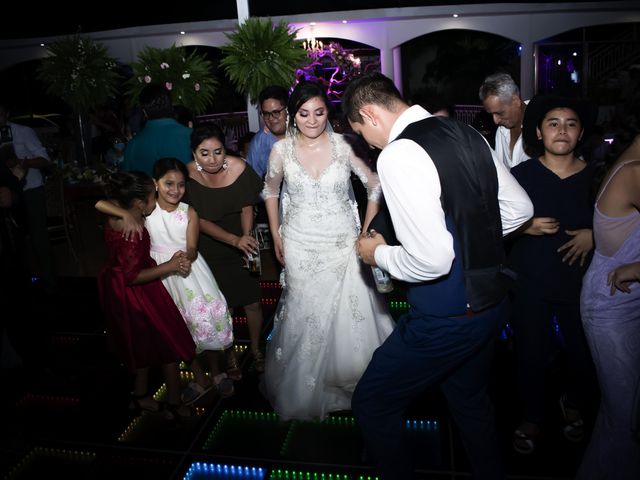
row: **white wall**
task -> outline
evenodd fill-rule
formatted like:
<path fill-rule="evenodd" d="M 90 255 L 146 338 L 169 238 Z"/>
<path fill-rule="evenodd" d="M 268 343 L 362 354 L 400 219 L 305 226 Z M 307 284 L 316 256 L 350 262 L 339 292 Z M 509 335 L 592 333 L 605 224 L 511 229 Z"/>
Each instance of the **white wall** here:
<path fill-rule="evenodd" d="M 398 76 L 399 69 L 392 50 L 405 42 L 428 33 L 451 29 L 469 29 L 501 35 L 522 44 L 521 89 L 524 97 L 533 94 L 533 43 L 579 27 L 640 21 L 640 1 L 595 2 L 528 4 L 489 4 L 400 8 L 317 13 L 272 18 L 275 22 L 283 19 L 299 30 L 298 38 L 313 36 L 350 39 L 381 49 L 382 72 L 392 77 Z M 138 52 L 146 46 L 167 47 L 173 45 L 199 45 L 220 47 L 228 41 L 225 35 L 236 28 L 237 20 L 218 21 L 160 25 L 121 29 L 95 33 L 90 35 L 106 45 L 114 57 L 126 63 L 136 60 Z M 54 41 L 55 37 L 0 41 L 0 70 L 20 62 L 43 57 L 46 51 L 40 44 Z M 318 22 L 314 27 L 308 24 L 312 21 Z M 459 18 L 452 18 L 454 12 L 459 14 Z"/>

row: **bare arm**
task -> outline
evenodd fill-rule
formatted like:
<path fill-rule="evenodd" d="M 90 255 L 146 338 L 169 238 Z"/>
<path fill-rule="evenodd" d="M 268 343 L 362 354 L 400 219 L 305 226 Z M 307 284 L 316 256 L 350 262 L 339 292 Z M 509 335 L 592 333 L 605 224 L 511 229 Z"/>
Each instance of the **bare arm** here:
<path fill-rule="evenodd" d="M 190 206 L 188 209 L 188 222 L 186 236 L 187 249 L 186 256 L 191 262 L 195 261 L 198 255 L 199 220 L 197 213 L 194 208 Z"/>
<path fill-rule="evenodd" d="M 134 280 L 129 284 L 136 285 L 145 284 L 168 275 L 175 274 L 185 275 L 189 273 L 191 262 L 186 257 L 185 253 L 182 250 L 174 253 L 170 260 L 154 267 L 142 270 Z"/>
<path fill-rule="evenodd" d="M 366 208 L 362 231 L 366 232 L 371 221 L 376 214 L 380 209 L 380 205 L 377 201 L 368 200 Z"/>
<path fill-rule="evenodd" d="M 270 197 L 265 199 L 265 204 L 269 222 L 269 227 L 274 244 L 274 248 L 277 259 L 283 265 L 285 265 L 284 256 L 284 251 L 281 237 L 279 232 L 280 224 L 278 205 L 279 202 L 277 197 Z"/>
<path fill-rule="evenodd" d="M 140 240 L 134 236 L 126 245 L 126 252 L 124 259 L 123 267 L 125 272 L 125 280 L 128 285 L 137 285 L 147 283 L 166 276 L 173 274 L 187 275 L 190 270 L 191 263 L 186 257 L 185 252 L 181 251 L 175 252 L 170 260 L 154 267 L 146 268 L 137 271 L 144 256 L 149 256 L 149 251 L 141 251 L 141 247 Z M 120 218 L 114 217 L 110 217 L 108 221 L 114 231 L 121 231 L 123 226 L 123 222 Z"/>
<path fill-rule="evenodd" d="M 363 220 L 362 231 L 366 232 L 371 221 L 380 208 L 379 203 L 382 192 L 380 181 L 377 174 L 371 170 L 367 163 L 359 157 L 351 150 L 349 159 L 352 171 L 357 175 L 367 191 L 367 206 L 365 212 L 365 216 Z"/>
<path fill-rule="evenodd" d="M 240 238 L 236 235 L 227 231 L 213 222 L 199 217 L 199 228 L 201 232 L 217 240 L 227 244 L 235 247 L 239 239 Z"/>
<path fill-rule="evenodd" d="M 209 236 L 217 240 L 237 248 L 246 254 L 255 252 L 257 248 L 257 240 L 250 236 L 246 235 L 239 236 L 227 231 L 211 221 L 200 218 L 199 223 L 200 231 Z M 248 206 L 250 214 L 253 215 L 253 206 Z M 244 216 L 244 208 L 242 214 Z"/>
<path fill-rule="evenodd" d="M 248 205 L 243 207 L 241 215 L 241 223 L 243 234 L 238 243 L 237 247 L 246 254 L 257 254 L 259 247 L 257 239 L 253 237 L 252 233 L 254 225 L 254 209 L 253 205 Z"/>
<path fill-rule="evenodd" d="M 631 293 L 630 284 L 636 282 L 640 282 L 640 262 L 631 263 L 623 265 L 608 273 L 607 284 L 611 286 L 610 294 L 613 295 L 618 290 L 625 293 Z"/>
<path fill-rule="evenodd" d="M 100 212 L 107 215 L 118 218 L 122 221 L 122 235 L 125 239 L 129 240 L 134 234 L 138 234 L 139 238 L 142 239 L 143 231 L 143 226 L 135 220 L 131 214 L 125 209 L 108 200 L 100 200 L 95 204 L 95 208 Z"/>

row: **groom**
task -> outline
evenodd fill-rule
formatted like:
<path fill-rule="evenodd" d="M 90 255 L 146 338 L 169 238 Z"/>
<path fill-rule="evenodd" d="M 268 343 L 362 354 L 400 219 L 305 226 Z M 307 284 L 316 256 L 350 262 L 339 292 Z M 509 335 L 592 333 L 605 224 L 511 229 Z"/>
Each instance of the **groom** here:
<path fill-rule="evenodd" d="M 508 282 L 503 266 L 504 260 L 502 236 L 518 228 L 532 216 L 533 209 L 527 194 L 494 155 L 485 140 L 473 129 L 453 119 L 433 116 L 418 105 L 410 107 L 403 100 L 391 80 L 378 72 L 354 79 L 343 96 L 343 110 L 355 132 L 361 134 L 370 145 L 382 149 L 377 166 L 385 198 L 399 245 L 388 245 L 380 234 L 365 235 L 358 240 L 358 252 L 365 263 L 378 266 L 396 278 L 408 282 L 407 299 L 411 309 L 399 321 L 395 330 L 376 351 L 353 396 L 352 407 L 364 435 L 368 449 L 384 480 L 407 480 L 413 478 L 413 471 L 403 439 L 403 414 L 410 402 L 431 385 L 440 385 L 460 431 L 475 478 L 496 480 L 504 477 L 495 427 L 493 407 L 486 392 L 494 343 L 502 326 Z"/>

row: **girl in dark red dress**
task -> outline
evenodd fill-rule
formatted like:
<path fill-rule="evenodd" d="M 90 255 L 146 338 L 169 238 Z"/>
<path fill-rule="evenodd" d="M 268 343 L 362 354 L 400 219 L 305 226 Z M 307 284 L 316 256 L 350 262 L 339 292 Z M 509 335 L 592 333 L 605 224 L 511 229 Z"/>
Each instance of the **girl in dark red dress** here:
<path fill-rule="evenodd" d="M 190 416 L 190 410 L 180 403 L 180 382 L 178 362 L 182 360 L 189 362 L 195 355 L 195 346 L 190 333 L 178 309 L 161 282 L 161 276 L 177 273 L 184 276 L 189 273 L 191 264 L 183 251 L 177 251 L 168 262 L 157 265 L 150 255 L 150 240 L 148 232 L 144 228 L 142 238 L 134 234 L 127 240 L 122 236 L 123 221 L 111 216 L 105 226 L 105 238 L 107 250 L 106 264 L 98 278 L 100 296 L 109 342 L 118 359 L 134 374 L 133 404 L 141 410 L 157 412 L 161 407 L 149 392 L 149 368 L 161 366 L 167 389 L 167 403 L 174 416 Z M 108 180 L 107 193 L 109 199 L 126 210 L 143 226 L 145 216 L 152 212 L 156 203 L 154 182 L 146 174 L 139 172 L 113 174 Z"/>

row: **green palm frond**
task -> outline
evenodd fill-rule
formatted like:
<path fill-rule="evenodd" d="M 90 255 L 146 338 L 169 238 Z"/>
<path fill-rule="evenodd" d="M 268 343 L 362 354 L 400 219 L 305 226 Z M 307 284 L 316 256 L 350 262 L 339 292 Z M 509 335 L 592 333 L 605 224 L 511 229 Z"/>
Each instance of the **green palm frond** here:
<path fill-rule="evenodd" d="M 261 90 L 270 85 L 278 85 L 288 88 L 294 83 L 296 70 L 302 67 L 308 63 L 307 52 L 301 47 L 301 42 L 295 39 L 296 31 L 290 31 L 289 27 L 286 22 L 281 21 L 275 26 L 270 19 L 250 18 L 238 28 L 237 32 L 225 35 L 231 42 L 221 48 L 225 56 L 221 63 L 227 75 L 241 95 L 248 95 L 251 101 L 255 103 Z"/>
<path fill-rule="evenodd" d="M 182 48 L 174 45 L 168 48 L 158 48 L 146 47 L 138 54 L 138 61 L 130 63 L 134 73 L 133 77 L 126 82 L 128 96 L 131 104 L 135 105 L 142 90 L 149 84 L 161 85 L 171 92 L 172 100 L 174 105 L 182 105 L 195 114 L 203 113 L 211 104 L 219 82 L 214 76 L 212 63 L 204 54 L 200 55 L 195 51 L 189 54 Z"/>
<path fill-rule="evenodd" d="M 62 99 L 76 112 L 83 113 L 106 103 L 110 98 L 115 97 L 119 76 L 115 69 L 117 61 L 108 54 L 108 49 L 90 38 L 77 35 L 58 40 L 47 47 L 49 56 L 43 60 L 38 72 L 38 78 L 43 81 L 47 92 Z"/>

